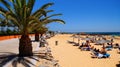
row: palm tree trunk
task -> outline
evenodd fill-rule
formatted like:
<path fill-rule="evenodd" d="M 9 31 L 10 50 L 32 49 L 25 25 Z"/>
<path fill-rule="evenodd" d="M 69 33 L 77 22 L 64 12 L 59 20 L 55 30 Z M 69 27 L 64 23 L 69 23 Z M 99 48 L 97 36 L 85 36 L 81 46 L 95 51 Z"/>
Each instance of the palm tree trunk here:
<path fill-rule="evenodd" d="M 19 55 L 20 57 L 29 56 L 33 56 L 32 47 L 31 38 L 30 40 L 29 35 L 22 35 L 20 39 L 19 46 Z"/>
<path fill-rule="evenodd" d="M 39 33 L 37 32 L 35 32 L 35 41 L 39 41 Z"/>
<path fill-rule="evenodd" d="M 43 35 L 42 32 L 41 34 L 40 32 L 40 39 Z"/>

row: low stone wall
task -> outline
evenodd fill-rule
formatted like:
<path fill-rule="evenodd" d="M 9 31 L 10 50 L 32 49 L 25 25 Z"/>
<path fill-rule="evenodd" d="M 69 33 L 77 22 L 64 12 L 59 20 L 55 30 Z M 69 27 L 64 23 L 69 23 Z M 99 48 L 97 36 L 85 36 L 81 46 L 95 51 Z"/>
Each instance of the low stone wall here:
<path fill-rule="evenodd" d="M 0 36 L 0 41 L 3 40 L 11 39 L 16 38 L 20 38 L 22 36 L 20 35 L 11 35 L 9 36 Z M 33 36 L 35 34 L 30 34 L 30 36 Z"/>

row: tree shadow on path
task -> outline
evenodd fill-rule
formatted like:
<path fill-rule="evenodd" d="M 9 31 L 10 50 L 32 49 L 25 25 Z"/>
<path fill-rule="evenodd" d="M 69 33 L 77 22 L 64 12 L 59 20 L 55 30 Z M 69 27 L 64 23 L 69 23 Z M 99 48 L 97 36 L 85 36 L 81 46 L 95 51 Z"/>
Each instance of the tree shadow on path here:
<path fill-rule="evenodd" d="M 41 59 L 45 59 L 51 61 L 51 58 L 48 58 L 45 53 L 44 55 L 38 52 L 33 52 L 33 56 L 23 57 L 19 57 L 18 54 L 10 52 L 0 52 L 0 67 L 2 67 L 9 63 L 10 61 L 13 67 L 17 67 L 17 64 L 21 64 L 26 67 L 31 67 L 31 65 L 34 66 L 37 64 L 34 64 L 31 60 L 39 61 L 40 57 Z"/>

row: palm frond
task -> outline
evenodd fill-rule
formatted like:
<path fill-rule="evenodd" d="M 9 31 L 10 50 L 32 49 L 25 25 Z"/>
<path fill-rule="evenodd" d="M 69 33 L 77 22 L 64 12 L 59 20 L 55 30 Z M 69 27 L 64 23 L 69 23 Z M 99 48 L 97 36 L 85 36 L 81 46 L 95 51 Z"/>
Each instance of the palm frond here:
<path fill-rule="evenodd" d="M 55 10 L 46 10 L 46 13 L 53 12 Z"/>
<path fill-rule="evenodd" d="M 7 10 L 0 6 L 0 13 L 6 13 L 7 11 Z"/>
<path fill-rule="evenodd" d="M 24 7 L 26 5 L 26 1 L 28 0 L 21 0 L 22 7 Z"/>
<path fill-rule="evenodd" d="M 48 31 L 48 28 L 44 26 L 43 26 L 41 27 L 38 29 L 37 28 L 37 32 L 39 32 L 41 34 L 47 33 L 45 32 Z"/>
<path fill-rule="evenodd" d="M 57 22 L 62 24 L 66 24 L 64 23 L 66 22 L 60 19 L 51 19 L 43 21 L 44 24 L 48 24 L 53 22 Z"/>
<path fill-rule="evenodd" d="M 12 21 L 14 25 L 16 25 L 21 31 L 22 29 L 21 24 L 13 17 L 9 15 L 10 16 L 7 16 L 8 19 Z"/>
<path fill-rule="evenodd" d="M 32 15 L 36 16 L 36 14 L 38 18 L 40 15 L 39 14 L 46 16 L 46 11 L 44 10 L 48 8 L 48 7 L 53 5 L 55 3 L 48 3 L 42 6 L 42 7 L 32 14 Z"/>
<path fill-rule="evenodd" d="M 41 27 L 50 23 L 57 22 L 58 23 L 65 24 L 65 21 L 64 21 L 60 19 L 47 19 L 49 20 L 45 20 L 39 23 L 40 24 L 36 24 L 30 27 L 34 30 L 38 29 L 38 31 L 40 27 L 41 29 Z"/>
<path fill-rule="evenodd" d="M 0 16 L 0 21 L 1 23 L 2 19 Z"/>
<path fill-rule="evenodd" d="M 30 16 L 31 13 L 34 5 L 35 4 L 35 0 L 29 0 L 27 6 L 28 7 L 27 12 L 27 17 Z"/>
<path fill-rule="evenodd" d="M 47 17 L 46 17 L 43 19 L 40 20 L 44 20 L 43 21 L 55 16 L 61 16 L 63 14 L 55 14 L 51 15 Z"/>
<path fill-rule="evenodd" d="M 46 15 L 49 13 L 54 11 L 52 10 L 48 10 L 46 9 L 54 4 L 55 3 L 48 3 L 44 5 L 40 8 L 34 12 L 32 13 L 33 8 L 36 0 L 0 0 L 0 2 L 6 7 L 0 6 L 0 15 L 2 15 L 4 19 L 6 19 L 11 22 L 11 24 L 16 26 L 22 34 L 27 33 L 27 34 L 32 31 L 40 27 L 52 22 L 57 22 L 65 24 L 63 23 L 66 23 L 62 20 L 58 19 L 51 19 L 51 17 L 55 16 L 59 16 L 63 14 L 55 14 L 48 16 Z"/>
<path fill-rule="evenodd" d="M 27 19 L 28 25 L 30 24 L 36 22 L 35 23 L 39 22 L 39 19 L 33 16 L 29 16 Z M 34 21 L 34 22 L 33 22 L 33 21 Z"/>
<path fill-rule="evenodd" d="M 1 0 L 3 1 L 1 2 L 5 7 L 7 10 L 7 11 L 11 11 L 9 12 L 14 13 L 13 9 L 9 6 L 11 6 L 9 2 L 10 1 L 5 0 Z"/>
<path fill-rule="evenodd" d="M 44 5 L 40 8 L 42 9 L 46 9 L 51 6 L 55 4 L 53 3 L 48 3 Z"/>
<path fill-rule="evenodd" d="M 13 0 L 8 0 L 13 3 L 15 1 Z"/>
<path fill-rule="evenodd" d="M 17 4 L 16 2 L 14 3 L 13 4 L 14 8 L 13 6 L 15 14 L 18 19 L 20 20 L 24 19 L 22 18 L 23 16 L 23 8 L 22 7 L 20 8 Z"/>
<path fill-rule="evenodd" d="M 21 5 L 22 7 L 21 1 L 22 0 L 16 0 L 16 3 L 20 9 Z"/>
<path fill-rule="evenodd" d="M 46 14 L 54 11 L 55 10 L 45 10 Z M 41 19 L 41 17 L 45 16 L 43 14 L 41 15 L 37 18 Z"/>
<path fill-rule="evenodd" d="M 39 9 L 35 12 L 31 15 L 37 17 L 38 17 L 42 15 L 46 16 L 46 11 L 45 10 L 40 8 L 41 9 Z"/>
<path fill-rule="evenodd" d="M 37 24 L 39 23 L 34 24 L 36 23 L 32 24 L 31 24 L 29 28 L 28 28 L 30 32 L 34 30 L 36 30 L 43 24 L 41 23 Z"/>
<path fill-rule="evenodd" d="M 8 11 L 9 9 L 10 5 L 7 0 L 1 0 L 0 2 L 5 6 Z"/>

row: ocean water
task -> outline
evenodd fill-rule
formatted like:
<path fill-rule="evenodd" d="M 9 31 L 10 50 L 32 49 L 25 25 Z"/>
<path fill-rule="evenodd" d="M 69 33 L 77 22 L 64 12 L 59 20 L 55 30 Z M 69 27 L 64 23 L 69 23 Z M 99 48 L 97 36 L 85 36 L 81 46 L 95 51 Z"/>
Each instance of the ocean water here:
<path fill-rule="evenodd" d="M 120 32 L 84 32 L 84 33 L 88 34 L 92 34 L 95 35 L 93 34 L 105 35 L 111 35 L 116 36 L 120 36 Z M 78 34 L 82 32 L 64 32 L 66 33 L 73 34 Z"/>
<path fill-rule="evenodd" d="M 90 34 L 94 34 L 107 35 L 113 35 L 120 36 L 120 32 L 87 32 L 86 33 Z"/>

